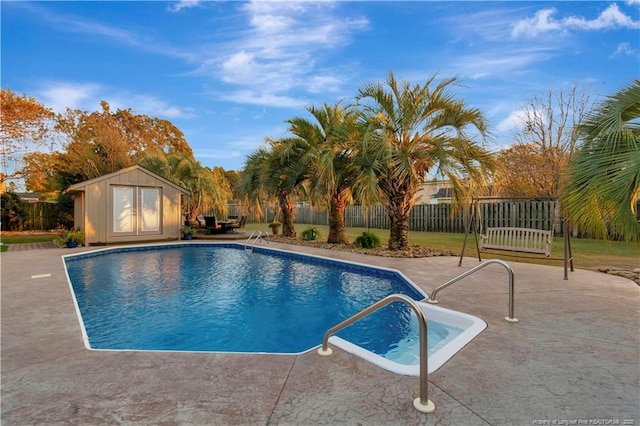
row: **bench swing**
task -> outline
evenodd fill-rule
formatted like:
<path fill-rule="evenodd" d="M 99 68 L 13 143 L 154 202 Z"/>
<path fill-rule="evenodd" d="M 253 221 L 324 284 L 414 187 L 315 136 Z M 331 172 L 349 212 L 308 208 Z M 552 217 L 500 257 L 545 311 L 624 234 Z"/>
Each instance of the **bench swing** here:
<path fill-rule="evenodd" d="M 479 261 L 482 261 L 482 253 L 498 252 L 502 256 L 521 258 L 531 258 L 531 256 L 518 255 L 517 253 L 525 253 L 531 255 L 541 255 L 550 260 L 562 260 L 564 267 L 564 279 L 568 281 L 568 267 L 573 272 L 574 268 L 567 220 L 563 219 L 564 254 L 562 258 L 550 258 L 556 212 L 555 197 L 479 197 L 473 198 L 466 215 L 467 221 L 463 245 L 458 266 L 461 266 L 470 232 L 472 226 Z M 522 222 L 518 214 L 515 218 L 512 211 L 518 212 L 519 208 L 527 201 L 552 201 L 554 206 L 551 214 L 552 222 L 548 230 L 517 226 Z M 482 233 L 482 204 L 496 203 L 497 201 L 510 202 L 512 203 L 507 214 L 509 226 L 487 227 Z"/>

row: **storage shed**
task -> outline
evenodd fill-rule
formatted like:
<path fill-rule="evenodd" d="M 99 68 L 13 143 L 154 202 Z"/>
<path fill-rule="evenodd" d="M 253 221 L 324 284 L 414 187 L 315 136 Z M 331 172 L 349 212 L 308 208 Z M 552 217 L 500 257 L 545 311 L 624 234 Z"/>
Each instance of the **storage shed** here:
<path fill-rule="evenodd" d="M 84 245 L 98 245 L 180 239 L 180 229 L 182 222 L 182 212 L 181 197 L 188 191 L 139 165 L 135 165 L 116 172 L 75 184 L 69 187 L 66 192 L 74 196 L 74 225 L 81 228 L 85 237 Z"/>

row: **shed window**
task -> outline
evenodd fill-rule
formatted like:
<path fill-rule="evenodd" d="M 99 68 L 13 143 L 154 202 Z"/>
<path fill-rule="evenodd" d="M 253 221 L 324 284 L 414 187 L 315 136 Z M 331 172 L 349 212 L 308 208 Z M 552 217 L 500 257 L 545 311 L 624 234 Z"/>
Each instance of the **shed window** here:
<path fill-rule="evenodd" d="M 156 231 L 160 231 L 160 193 L 159 189 L 151 188 L 140 188 L 141 196 L 141 231 L 145 232 Z"/>
<path fill-rule="evenodd" d="M 161 208 L 161 188 L 130 186 L 113 186 L 113 233 L 121 235 L 125 234 L 136 235 L 145 233 L 154 234 L 160 233 L 162 225 L 161 222 L 162 215 Z"/>
<path fill-rule="evenodd" d="M 114 212 L 114 219 L 113 228 L 114 232 L 127 232 L 129 233 L 134 231 L 134 222 L 135 218 L 134 209 L 134 188 L 128 187 L 115 187 L 113 192 L 114 196 L 113 204 Z"/>

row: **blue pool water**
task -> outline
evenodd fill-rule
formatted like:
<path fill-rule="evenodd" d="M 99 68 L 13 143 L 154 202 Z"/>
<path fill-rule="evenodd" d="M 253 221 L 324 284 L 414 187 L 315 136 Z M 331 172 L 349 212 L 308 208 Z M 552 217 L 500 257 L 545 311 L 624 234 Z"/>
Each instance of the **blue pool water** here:
<path fill-rule="evenodd" d="M 252 253 L 235 244 L 199 244 L 110 250 L 64 258 L 90 348 L 96 349 L 300 353 L 319 345 L 327 329 L 390 294 L 402 293 L 418 301 L 426 297 L 398 272 L 291 253 L 257 248 Z M 406 347 L 418 352 L 417 320 L 405 304 L 393 303 L 338 333 L 340 337 L 379 355 L 389 354 L 402 362 Z M 429 321 L 429 338 L 430 350 L 455 337 L 462 330 Z"/>

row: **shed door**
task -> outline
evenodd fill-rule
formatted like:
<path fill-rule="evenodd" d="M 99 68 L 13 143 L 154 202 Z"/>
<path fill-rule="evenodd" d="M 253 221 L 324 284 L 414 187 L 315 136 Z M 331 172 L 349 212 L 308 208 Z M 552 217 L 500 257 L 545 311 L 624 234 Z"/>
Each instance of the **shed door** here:
<path fill-rule="evenodd" d="M 159 234 L 162 226 L 161 221 L 161 192 L 160 188 L 141 187 L 133 186 L 113 186 L 113 233 L 119 235 Z"/>

